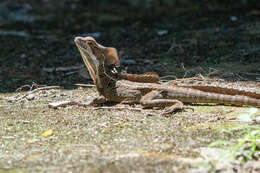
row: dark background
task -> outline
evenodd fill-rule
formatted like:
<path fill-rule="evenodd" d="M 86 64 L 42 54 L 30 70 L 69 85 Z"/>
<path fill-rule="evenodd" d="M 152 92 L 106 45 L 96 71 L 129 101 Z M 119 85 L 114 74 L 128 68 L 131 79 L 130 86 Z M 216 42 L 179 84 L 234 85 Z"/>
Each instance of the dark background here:
<path fill-rule="evenodd" d="M 126 1 L 120 0 L 110 1 L 106 0 L 100 1 L 66 0 L 0 0 L 0 92 L 12 92 L 24 85 L 40 84 L 45 85 L 60 85 L 70 89 L 75 83 L 87 83 L 92 82 L 85 74 L 83 63 L 73 41 L 75 36 L 94 36 L 98 42 L 106 46 L 112 46 L 118 49 L 121 59 L 122 70 L 132 73 L 141 73 L 149 71 L 156 71 L 160 76 L 191 77 L 200 74 L 212 77 L 219 77 L 228 80 L 243 80 L 260 81 L 260 3 L 256 0 L 222 0 L 217 1 L 201 0 L 178 0 L 173 1 L 167 0 L 130 0 Z M 69 69 L 59 70 L 62 66 Z"/>

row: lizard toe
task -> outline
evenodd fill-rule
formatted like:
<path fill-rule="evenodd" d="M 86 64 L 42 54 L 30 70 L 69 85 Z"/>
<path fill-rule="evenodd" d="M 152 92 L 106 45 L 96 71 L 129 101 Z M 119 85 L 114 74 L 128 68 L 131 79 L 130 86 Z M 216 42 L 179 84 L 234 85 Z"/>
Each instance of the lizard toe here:
<path fill-rule="evenodd" d="M 184 106 L 183 109 L 184 111 L 188 110 L 192 110 L 193 113 L 195 110 L 194 108 L 188 106 Z"/>
<path fill-rule="evenodd" d="M 166 114 L 176 113 L 176 112 L 184 110 L 183 105 L 179 104 L 174 104 L 174 105 L 164 108 L 163 113 L 162 111 L 162 115 L 168 115 Z"/>

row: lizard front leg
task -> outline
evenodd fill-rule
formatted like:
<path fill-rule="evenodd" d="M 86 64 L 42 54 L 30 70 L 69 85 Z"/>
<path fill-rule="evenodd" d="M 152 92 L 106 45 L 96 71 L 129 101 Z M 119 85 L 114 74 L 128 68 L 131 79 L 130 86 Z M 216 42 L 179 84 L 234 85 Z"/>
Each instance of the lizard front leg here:
<path fill-rule="evenodd" d="M 183 110 L 183 104 L 181 101 L 173 99 L 166 99 L 164 98 L 162 92 L 164 91 L 159 91 L 155 90 L 148 93 L 141 98 L 140 103 L 143 107 L 163 107 L 164 109 L 162 115 L 169 114 L 177 111 L 178 110 Z"/>
<path fill-rule="evenodd" d="M 108 100 L 102 95 L 101 95 L 97 97 L 92 100 L 88 105 L 92 106 L 96 106 L 104 103 Z"/>

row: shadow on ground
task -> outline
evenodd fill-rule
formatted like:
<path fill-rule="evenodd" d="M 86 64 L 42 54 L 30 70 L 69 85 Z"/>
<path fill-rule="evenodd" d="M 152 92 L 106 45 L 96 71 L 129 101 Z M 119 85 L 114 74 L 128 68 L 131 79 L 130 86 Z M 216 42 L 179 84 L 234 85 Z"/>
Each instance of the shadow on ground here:
<path fill-rule="evenodd" d="M 216 76 L 230 80 L 250 80 L 259 81 L 260 75 L 260 60 L 259 56 L 260 44 L 259 40 L 260 34 L 260 12 L 255 3 L 246 3 L 229 1 L 224 3 L 212 1 L 208 2 L 190 2 L 184 1 L 180 3 L 167 5 L 161 4 L 151 4 L 147 8 L 141 5 L 131 6 L 124 3 L 95 3 L 80 1 L 36 1 L 2 1 L 0 5 L 0 40 L 1 44 L 0 51 L 0 92 L 11 92 L 24 85 L 31 85 L 35 83 L 45 85 L 60 85 L 70 89 L 76 83 L 87 83 L 92 81 L 83 78 L 82 71 L 82 61 L 73 42 L 74 36 L 93 36 L 104 45 L 116 47 L 119 51 L 121 58 L 122 69 L 130 73 L 140 73 L 148 71 L 156 71 L 161 76 L 170 75 L 178 78 L 183 77 L 189 77 L 201 74 L 209 76 Z M 70 70 L 60 71 L 56 70 L 62 66 Z M 75 66 L 79 68 L 70 69 Z"/>

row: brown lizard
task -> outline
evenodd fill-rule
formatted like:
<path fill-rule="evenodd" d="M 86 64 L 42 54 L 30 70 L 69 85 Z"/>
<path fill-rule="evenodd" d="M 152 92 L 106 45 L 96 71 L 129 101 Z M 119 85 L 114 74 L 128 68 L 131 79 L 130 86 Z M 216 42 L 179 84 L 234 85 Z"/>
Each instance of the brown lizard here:
<path fill-rule="evenodd" d="M 256 93 L 252 93 L 249 91 L 238 94 L 232 94 L 217 92 L 209 91 L 186 87 L 179 86 L 168 83 L 146 83 L 139 81 L 129 80 L 111 71 L 111 65 L 119 65 L 119 59 L 115 48 L 107 47 L 98 44 L 94 38 L 90 37 L 76 37 L 74 41 L 80 52 L 84 62 L 89 71 L 100 96 L 92 101 L 90 105 L 95 105 L 110 101 L 122 103 L 139 103 L 144 107 L 160 107 L 165 108 L 163 114 L 171 113 L 184 108 L 183 102 L 194 103 L 215 103 L 232 105 L 243 106 L 243 105 L 260 107 L 260 99 L 258 98 L 260 94 Z M 250 97 L 255 94 L 259 95 L 256 97 Z"/>

